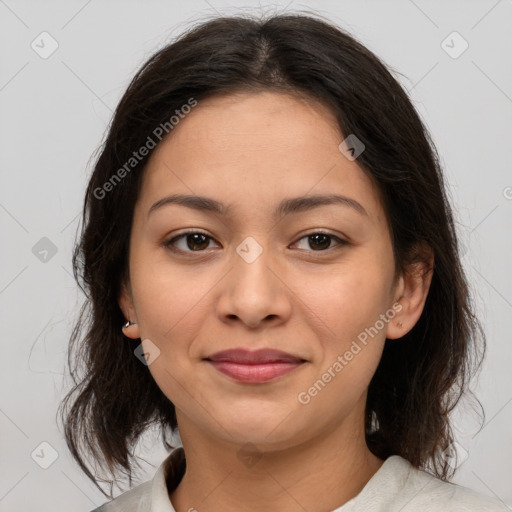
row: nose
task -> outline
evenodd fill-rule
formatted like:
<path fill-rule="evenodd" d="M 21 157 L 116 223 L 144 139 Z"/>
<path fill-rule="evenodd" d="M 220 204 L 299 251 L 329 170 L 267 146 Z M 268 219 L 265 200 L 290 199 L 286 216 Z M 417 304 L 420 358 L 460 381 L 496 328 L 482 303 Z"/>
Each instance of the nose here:
<path fill-rule="evenodd" d="M 269 250 L 264 250 L 255 260 L 245 259 L 237 254 L 234 258 L 232 269 L 221 282 L 223 287 L 217 306 L 217 313 L 222 322 L 232 323 L 238 320 L 250 328 L 254 329 L 272 322 L 276 325 L 287 321 L 291 313 L 291 291 L 285 280 L 285 276 L 277 261 L 269 256 Z"/>

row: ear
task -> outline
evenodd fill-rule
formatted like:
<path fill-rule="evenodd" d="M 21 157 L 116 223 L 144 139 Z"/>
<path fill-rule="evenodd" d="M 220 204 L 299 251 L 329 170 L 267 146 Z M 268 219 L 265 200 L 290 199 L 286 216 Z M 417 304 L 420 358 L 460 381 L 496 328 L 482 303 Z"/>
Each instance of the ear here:
<path fill-rule="evenodd" d="M 393 304 L 399 303 L 402 308 L 388 324 L 386 337 L 390 339 L 395 339 L 400 338 L 409 332 L 417 322 L 422 314 L 432 279 L 434 263 L 434 255 L 432 249 L 427 245 L 423 243 L 416 246 L 414 254 L 413 263 L 409 264 L 406 270 L 400 277 L 396 286 L 395 297 Z"/>
<path fill-rule="evenodd" d="M 128 320 L 134 324 L 122 329 L 124 335 L 132 339 L 136 339 L 140 338 L 140 330 L 135 309 L 133 303 L 133 299 L 130 285 L 125 282 L 122 283 L 118 301 L 121 310 L 126 320 Z"/>

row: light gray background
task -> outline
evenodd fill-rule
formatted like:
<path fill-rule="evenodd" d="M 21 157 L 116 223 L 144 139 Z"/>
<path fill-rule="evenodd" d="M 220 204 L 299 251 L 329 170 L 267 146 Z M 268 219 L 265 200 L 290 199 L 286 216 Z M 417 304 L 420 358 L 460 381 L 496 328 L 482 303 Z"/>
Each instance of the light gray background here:
<path fill-rule="evenodd" d="M 0 0 L 0 161 L 1 165 L 0 216 L 2 235 L 0 299 L 2 345 L 0 403 L 0 511 L 88 511 L 106 501 L 73 463 L 55 419 L 57 406 L 69 384 L 64 361 L 67 342 L 81 298 L 71 274 L 71 252 L 92 154 L 99 144 L 116 105 L 136 69 L 157 49 L 196 20 L 218 13 L 233 14 L 244 8 L 251 12 L 314 9 L 350 31 L 404 77 L 398 76 L 432 133 L 443 162 L 465 250 L 464 262 L 489 343 L 487 357 L 475 390 L 488 415 L 483 430 L 476 435 L 477 422 L 467 409 L 457 411 L 458 449 L 465 457 L 453 481 L 512 504 L 512 387 L 510 378 L 512 315 L 511 243 L 512 191 L 511 155 L 512 131 L 512 1 L 320 1 L 265 4 L 218 0 L 172 1 L 69 1 L 37 2 Z M 147 459 L 140 481 L 148 480 L 166 454 L 156 437 L 147 436 L 138 451 Z M 470 44 L 457 59 L 448 55 L 440 44 L 455 30 Z M 60 46 L 45 60 L 30 46 L 46 30 Z M 45 236 L 58 248 L 56 254 L 41 262 L 31 249 Z M 450 37 L 445 44 L 457 53 L 462 42 Z M 53 449 L 59 456 L 46 470 L 36 463 L 50 463 Z"/>

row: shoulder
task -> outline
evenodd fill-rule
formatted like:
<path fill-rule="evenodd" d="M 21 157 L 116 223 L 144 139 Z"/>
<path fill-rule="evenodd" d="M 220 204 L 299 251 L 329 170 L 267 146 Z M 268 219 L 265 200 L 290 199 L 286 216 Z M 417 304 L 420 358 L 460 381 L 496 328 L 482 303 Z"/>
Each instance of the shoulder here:
<path fill-rule="evenodd" d="M 478 512 L 482 511 L 491 512 L 505 512 L 509 511 L 508 507 L 500 501 L 454 483 L 445 482 L 426 472 L 415 468 L 405 459 L 394 456 L 391 465 L 395 466 L 396 472 L 404 476 L 402 490 L 397 497 L 397 510 L 411 511 L 434 512 Z"/>
<path fill-rule="evenodd" d="M 149 512 L 151 509 L 151 499 L 152 481 L 147 481 L 125 492 L 113 500 L 91 511 L 92 512 Z"/>

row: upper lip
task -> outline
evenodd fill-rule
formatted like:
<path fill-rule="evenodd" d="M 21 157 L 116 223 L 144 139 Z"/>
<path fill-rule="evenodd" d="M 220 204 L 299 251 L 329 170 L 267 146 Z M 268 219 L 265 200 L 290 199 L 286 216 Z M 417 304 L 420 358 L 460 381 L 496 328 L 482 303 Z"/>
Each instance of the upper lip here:
<path fill-rule="evenodd" d="M 217 362 L 222 361 L 226 361 L 243 364 L 257 364 L 281 362 L 289 362 L 293 363 L 304 362 L 305 360 L 301 358 L 285 352 L 273 349 L 261 349 L 253 351 L 245 349 L 240 348 L 224 350 L 213 354 L 205 359 Z"/>

